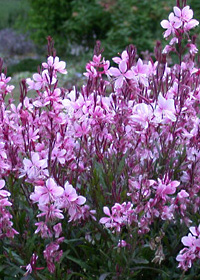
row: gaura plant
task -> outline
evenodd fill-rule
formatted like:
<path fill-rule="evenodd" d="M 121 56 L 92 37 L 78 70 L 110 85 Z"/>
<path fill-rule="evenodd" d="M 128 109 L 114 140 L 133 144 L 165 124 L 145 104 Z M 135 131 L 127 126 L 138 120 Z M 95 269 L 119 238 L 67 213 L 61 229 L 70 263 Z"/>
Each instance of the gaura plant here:
<path fill-rule="evenodd" d="M 200 243 L 199 208 L 200 204 L 200 172 L 199 131 L 200 71 L 198 67 L 196 36 L 191 36 L 190 31 L 200 23 L 193 18 L 193 10 L 183 1 L 178 1 L 168 19 L 161 22 L 161 26 L 165 29 L 164 36 L 169 42 L 163 50 L 159 41 L 155 48 L 155 59 L 143 60 L 137 56 L 136 49 L 132 44 L 118 56 L 113 58 L 114 66 L 110 66 L 110 62 L 103 58 L 100 43 L 96 45 L 93 58 L 86 66 L 86 83 L 79 91 L 76 87 L 69 89 L 59 87 L 59 74 L 67 75 L 66 64 L 56 56 L 52 39 L 48 39 L 48 57 L 39 70 L 30 78 L 21 82 L 20 102 L 17 106 L 12 97 L 13 86 L 9 85 L 11 78 L 7 77 L 1 60 L 0 93 L 0 218 L 1 256 L 0 275 L 2 279 L 145 279 L 193 279 L 199 273 Z M 170 55 L 175 62 L 170 64 Z"/>

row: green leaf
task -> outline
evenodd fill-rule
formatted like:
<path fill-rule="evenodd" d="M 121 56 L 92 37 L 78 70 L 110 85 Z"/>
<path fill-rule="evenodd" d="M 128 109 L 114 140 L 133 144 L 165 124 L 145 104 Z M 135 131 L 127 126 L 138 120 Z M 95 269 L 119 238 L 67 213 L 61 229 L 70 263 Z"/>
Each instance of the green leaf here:
<path fill-rule="evenodd" d="M 105 280 L 107 277 L 108 276 L 112 273 L 109 272 L 107 273 L 100 274 L 102 275 L 99 277 L 99 280 Z"/>
<path fill-rule="evenodd" d="M 117 175 L 121 175 L 123 169 L 125 165 L 125 161 L 128 155 L 128 153 L 126 153 L 122 158 L 119 163 L 118 167 L 117 168 Z"/>
<path fill-rule="evenodd" d="M 97 175 L 99 178 L 99 180 L 104 189 L 107 189 L 107 187 L 104 177 L 105 172 L 104 171 L 102 165 L 97 162 L 96 160 L 94 164 Z"/>
<path fill-rule="evenodd" d="M 75 239 L 68 239 L 70 240 L 65 239 L 63 242 L 67 244 L 69 244 L 75 242 L 79 242 L 85 239 L 81 238 L 77 238 Z"/>
<path fill-rule="evenodd" d="M 0 265 L 0 272 L 4 270 L 6 266 L 4 265 Z"/>
<path fill-rule="evenodd" d="M 134 267 L 133 270 L 140 270 L 144 269 L 156 271 L 164 274 L 169 277 L 169 274 L 164 271 L 164 270 L 152 267 L 148 266 L 137 266 L 139 267 Z"/>
<path fill-rule="evenodd" d="M 25 264 L 24 263 L 24 262 L 18 254 L 13 251 L 9 250 L 11 249 L 5 248 L 4 248 L 10 256 L 13 256 L 11 257 L 15 259 L 15 261 L 16 261 L 21 265 Z"/>
<path fill-rule="evenodd" d="M 89 270 L 90 270 L 90 266 L 89 266 L 83 261 L 79 259 L 77 259 L 71 256 L 66 256 L 66 258 L 77 264 L 82 268 Z"/>
<path fill-rule="evenodd" d="M 74 276 L 79 276 L 84 277 L 86 276 L 80 273 L 74 272 L 72 273 L 68 276 L 67 275 L 67 280 L 73 279 L 71 278 Z M 81 279 L 81 278 L 80 277 L 80 279 Z M 45 280 L 46 280 L 46 279 L 45 278 Z"/>
<path fill-rule="evenodd" d="M 147 264 L 150 262 L 148 260 L 141 258 L 136 258 L 132 260 L 134 263 L 139 264 Z"/>

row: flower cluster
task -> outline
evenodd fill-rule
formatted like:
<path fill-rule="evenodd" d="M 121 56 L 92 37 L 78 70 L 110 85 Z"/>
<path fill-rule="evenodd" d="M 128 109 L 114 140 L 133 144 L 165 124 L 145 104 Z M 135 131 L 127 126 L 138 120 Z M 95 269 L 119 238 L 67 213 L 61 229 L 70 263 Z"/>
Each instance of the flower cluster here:
<path fill-rule="evenodd" d="M 187 236 L 182 237 L 181 241 L 185 248 L 180 251 L 178 257 L 177 255 L 176 259 L 179 263 L 178 267 L 180 267 L 185 271 L 192 267 L 192 265 L 194 262 L 196 260 L 200 258 L 200 226 L 196 227 L 193 227 L 193 226 L 189 228 L 190 232 Z"/>
<path fill-rule="evenodd" d="M 129 201 L 126 205 L 125 201 L 121 206 L 119 203 L 115 203 L 111 210 L 111 214 L 109 208 L 105 206 L 103 209 L 104 213 L 109 217 L 105 217 L 101 218 L 99 222 L 106 225 L 104 226 L 107 228 L 113 228 L 117 231 L 120 232 L 122 226 L 127 226 L 131 224 L 133 219 L 132 215 L 133 211 L 132 209 L 132 205 Z"/>
<path fill-rule="evenodd" d="M 12 217 L 12 216 L 8 210 L 6 208 L 12 206 L 12 204 L 8 199 L 8 198 L 11 194 L 7 191 L 3 189 L 5 185 L 5 181 L 4 180 L 0 180 L 0 237 L 1 239 L 5 237 L 12 238 L 14 238 L 14 235 L 19 233 L 13 228 L 13 222 L 11 221 Z"/>
<path fill-rule="evenodd" d="M 167 29 L 164 34 L 164 36 L 165 38 L 171 35 L 172 34 L 173 36 L 177 32 L 181 30 L 182 32 L 186 32 L 195 27 L 200 23 L 195 19 L 193 19 L 193 12 L 191 8 L 190 10 L 190 6 L 186 6 L 181 9 L 179 7 L 175 6 L 174 9 L 174 14 L 172 11 L 169 16 L 169 20 L 165 20 L 161 21 L 161 26 L 165 29 Z"/>

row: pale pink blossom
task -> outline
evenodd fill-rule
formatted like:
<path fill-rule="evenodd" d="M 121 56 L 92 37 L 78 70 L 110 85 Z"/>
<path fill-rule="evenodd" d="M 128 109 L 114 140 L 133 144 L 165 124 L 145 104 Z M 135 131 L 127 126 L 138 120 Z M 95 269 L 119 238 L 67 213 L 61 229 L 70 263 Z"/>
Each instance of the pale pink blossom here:
<path fill-rule="evenodd" d="M 168 19 L 170 20 L 163 20 L 161 21 L 161 25 L 164 29 L 168 29 L 164 32 L 164 38 L 169 37 L 172 33 L 172 36 L 175 32 L 175 30 L 181 27 L 182 23 L 178 20 L 177 19 L 174 14 L 175 13 L 170 13 Z"/>
<path fill-rule="evenodd" d="M 195 44 L 190 43 L 186 45 L 188 46 L 186 47 L 188 47 L 191 54 L 194 55 L 197 53 L 198 53 L 198 49 Z"/>
<path fill-rule="evenodd" d="M 5 190 L 3 190 L 3 189 L 5 185 L 5 181 L 1 179 L 0 182 L 0 199 L 3 198 L 5 198 L 11 195 L 10 192 L 9 192 Z"/>
<path fill-rule="evenodd" d="M 38 202 L 41 206 L 48 204 L 50 202 L 54 202 L 56 198 L 61 196 L 63 194 L 64 190 L 63 188 L 57 185 L 53 178 L 50 178 L 46 180 L 46 182 L 45 186 L 35 186 L 34 194 L 33 192 L 30 196 L 34 203 Z"/>
<path fill-rule="evenodd" d="M 86 198 L 82 196 L 77 195 L 77 193 L 75 189 L 74 189 L 72 185 L 67 182 L 66 182 L 64 186 L 64 190 L 63 194 L 64 202 L 65 207 L 71 207 L 78 205 L 82 205 L 86 202 Z"/>
<path fill-rule="evenodd" d="M 198 258 L 199 258 L 200 248 L 200 226 L 196 227 L 193 226 L 189 228 L 190 232 L 187 236 L 182 237 L 181 241 L 185 248 L 181 250 L 176 258 L 176 259 L 179 263 L 178 267 L 179 267 L 186 271 L 187 270 L 191 267 L 194 261 Z"/>
<path fill-rule="evenodd" d="M 121 88 L 126 80 L 127 79 L 133 79 L 134 77 L 134 75 L 132 71 L 130 70 L 127 71 L 127 65 L 126 61 L 122 60 L 119 63 L 119 69 L 115 67 L 111 67 L 108 71 L 107 73 L 110 75 L 115 77 L 115 88 Z"/>
<path fill-rule="evenodd" d="M 105 74 L 110 66 L 110 62 L 107 60 L 105 61 L 104 57 L 103 60 L 101 54 L 97 55 L 99 56 L 95 55 L 93 57 L 93 61 L 90 61 L 86 66 L 86 73 L 82 73 L 87 77 L 95 78 L 99 76 L 100 78 L 102 74 Z"/>
<path fill-rule="evenodd" d="M 133 108 L 133 112 L 131 117 L 131 121 L 133 121 L 133 123 L 137 123 L 141 125 L 144 129 L 148 128 L 149 124 L 151 121 L 153 117 L 153 110 L 151 105 L 143 103 L 138 103 L 140 104 L 136 104 Z"/>
<path fill-rule="evenodd" d="M 129 58 L 128 54 L 126 50 L 124 50 L 121 55 L 121 57 L 113 57 L 112 59 L 115 63 L 119 64 L 122 60 L 123 61 L 127 62 Z"/>
<path fill-rule="evenodd" d="M 174 13 L 176 17 L 177 22 L 178 22 L 183 26 L 184 30 L 188 31 L 193 28 L 197 26 L 200 23 L 197 20 L 193 19 L 193 12 L 191 8 L 190 10 L 190 6 L 186 6 L 181 10 L 180 8 L 176 7 L 174 7 Z"/>
<path fill-rule="evenodd" d="M 131 68 L 131 72 L 132 71 L 134 75 L 133 75 L 137 80 L 139 82 L 145 86 L 148 86 L 148 79 L 149 67 L 148 65 L 143 63 L 143 61 L 139 58 L 137 62 L 136 66 L 132 66 Z"/>
<path fill-rule="evenodd" d="M 174 194 L 176 192 L 176 188 L 180 185 L 180 182 L 176 181 L 167 182 L 167 183 L 161 181 L 163 180 L 158 179 L 158 186 L 156 188 L 156 193 L 157 195 L 162 197 L 162 199 L 166 199 L 166 196 L 169 195 Z"/>
<path fill-rule="evenodd" d="M 52 85 L 56 83 L 56 80 L 54 76 L 51 81 L 49 75 L 48 70 L 43 70 L 41 74 L 37 73 L 33 74 L 33 80 L 29 79 L 31 78 L 26 79 L 26 83 L 28 84 L 28 90 L 40 90 L 45 88 L 48 84 L 52 84 Z"/>
<path fill-rule="evenodd" d="M 176 120 L 176 112 L 175 108 L 174 101 L 173 99 L 168 99 L 164 98 L 162 94 L 160 93 L 158 97 L 158 104 L 157 104 L 155 109 L 154 114 L 159 122 L 170 120 L 173 122 L 177 121 Z"/>
<path fill-rule="evenodd" d="M 60 61 L 58 56 L 55 57 L 49 56 L 47 60 L 47 63 L 42 63 L 42 65 L 44 68 L 48 68 L 50 67 L 56 72 L 58 72 L 62 74 L 67 74 L 67 70 L 65 69 L 66 67 L 66 62 L 62 61 Z"/>
<path fill-rule="evenodd" d="M 31 154 L 31 160 L 26 158 L 25 157 L 23 161 L 24 167 L 25 168 L 21 170 L 21 174 L 20 177 L 27 175 L 27 177 L 31 180 L 33 180 L 41 178 L 48 175 L 47 164 L 47 159 L 40 159 L 39 153 L 33 152 Z"/>
<path fill-rule="evenodd" d="M 54 204 L 48 205 L 44 205 L 44 203 L 40 203 L 38 207 L 41 212 L 41 213 L 36 216 L 39 217 L 43 217 L 43 216 L 48 220 L 46 221 L 51 221 L 57 219 L 64 219 L 64 215 L 62 214 L 62 210 L 58 209 Z"/>
<path fill-rule="evenodd" d="M 181 21 L 183 22 L 187 22 L 191 20 L 193 17 L 193 12 L 190 8 L 190 6 L 186 6 L 182 9 L 181 9 L 176 6 L 173 8 L 175 16 Z"/>

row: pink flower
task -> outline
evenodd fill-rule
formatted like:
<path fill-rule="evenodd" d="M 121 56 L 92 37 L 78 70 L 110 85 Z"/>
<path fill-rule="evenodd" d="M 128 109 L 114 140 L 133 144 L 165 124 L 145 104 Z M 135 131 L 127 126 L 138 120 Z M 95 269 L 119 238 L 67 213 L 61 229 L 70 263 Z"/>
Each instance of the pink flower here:
<path fill-rule="evenodd" d="M 30 263 L 26 266 L 19 266 L 22 268 L 26 268 L 26 274 L 25 272 L 24 276 L 28 276 L 28 274 L 30 274 L 34 271 L 36 271 L 44 269 L 44 267 L 38 267 L 36 266 L 36 262 L 38 258 L 38 257 L 34 252 L 31 258 Z"/>
<path fill-rule="evenodd" d="M 0 93 L 2 94 L 6 94 L 12 92 L 12 91 L 14 88 L 14 86 L 12 85 L 10 86 L 6 84 L 11 80 L 11 77 L 6 77 L 4 73 L 1 73 L 0 76 Z"/>
<path fill-rule="evenodd" d="M 50 178 L 46 180 L 46 186 L 36 186 L 34 192 L 30 196 L 34 203 L 37 202 L 42 206 L 47 204 L 50 202 L 54 202 L 56 198 L 61 196 L 63 194 L 64 190 L 63 188 L 59 186 L 55 183 L 54 179 Z"/>
<path fill-rule="evenodd" d="M 123 221 L 123 219 L 121 215 L 121 211 L 122 209 L 121 205 L 116 203 L 112 208 L 112 214 L 107 206 L 103 207 L 103 209 L 104 213 L 109 217 L 105 217 L 101 218 L 99 222 L 102 224 L 104 224 L 106 228 L 115 228 L 117 232 L 120 232 L 121 228 L 121 225 Z"/>
<path fill-rule="evenodd" d="M 46 222 L 40 221 L 42 222 L 35 223 L 35 224 L 37 227 L 36 231 L 35 229 L 35 234 L 39 233 L 39 232 L 41 233 L 41 237 L 44 238 L 51 238 L 53 235 L 50 229 L 47 227 Z"/>
<path fill-rule="evenodd" d="M 115 77 L 115 88 L 121 88 L 123 85 L 124 81 L 126 81 L 126 79 L 130 79 L 134 78 L 134 75 L 132 71 L 130 70 L 127 71 L 127 65 L 126 61 L 122 60 L 119 63 L 119 69 L 115 67 L 112 67 L 106 72 L 110 75 Z"/>
<path fill-rule="evenodd" d="M 184 23 L 185 22 L 186 22 L 190 21 L 193 17 L 193 12 L 190 8 L 189 6 L 185 6 L 182 10 L 176 6 L 173 8 L 175 16 L 181 21 Z"/>
<path fill-rule="evenodd" d="M 25 168 L 21 170 L 21 174 L 20 177 L 27 175 L 28 178 L 32 180 L 39 179 L 39 177 L 47 176 L 48 175 L 47 164 L 47 159 L 40 159 L 40 157 L 38 153 L 34 152 L 32 153 L 31 154 L 31 160 L 30 160 L 26 158 L 23 161 L 24 167 Z"/>
<path fill-rule="evenodd" d="M 112 220 L 112 216 L 108 207 L 106 206 L 104 206 L 103 209 L 104 214 L 105 214 L 109 217 L 105 217 L 101 218 L 99 222 L 103 224 L 107 224 L 107 227 L 109 227 L 110 223 Z"/>
<path fill-rule="evenodd" d="M 76 190 L 74 189 L 72 185 L 67 182 L 66 182 L 64 186 L 64 192 L 63 194 L 66 199 L 70 202 L 72 202 L 76 200 L 77 196 Z"/>
<path fill-rule="evenodd" d="M 64 186 L 64 197 L 70 202 L 74 202 L 78 205 L 82 205 L 86 202 L 86 198 L 82 196 L 78 196 L 75 189 L 74 189 L 72 185 L 70 185 L 67 181 Z"/>
<path fill-rule="evenodd" d="M 194 245 L 196 238 L 190 233 L 189 232 L 188 236 L 186 236 L 182 237 L 181 242 L 182 242 L 184 246 L 190 247 L 194 246 Z"/>
<path fill-rule="evenodd" d="M 112 58 L 113 61 L 118 64 L 122 61 L 123 61 L 127 62 L 129 58 L 128 54 L 126 50 L 124 50 L 121 55 L 121 59 L 120 57 L 116 57 Z"/>
<path fill-rule="evenodd" d="M 149 124 L 151 121 L 153 117 L 153 111 L 152 106 L 144 103 L 138 103 L 140 104 L 136 104 L 133 108 L 133 112 L 131 117 L 131 121 L 132 119 L 133 123 L 137 123 L 141 125 L 144 129 L 148 128 Z"/>
<path fill-rule="evenodd" d="M 189 197 L 189 195 L 185 190 L 181 190 L 178 194 L 177 196 L 179 200 L 185 199 L 185 198 Z"/>
<path fill-rule="evenodd" d="M 47 245 L 44 251 L 43 252 L 45 260 L 46 258 L 48 270 L 52 273 L 54 273 L 55 269 L 55 262 L 59 262 L 62 256 L 63 252 L 62 250 L 59 250 L 59 246 L 62 241 L 63 243 L 64 237 L 62 237 L 56 240 L 56 241 L 51 243 Z"/>
<path fill-rule="evenodd" d="M 190 6 L 185 6 L 182 10 L 177 7 L 174 7 L 174 12 L 178 22 L 183 26 L 184 30 L 188 31 L 193 28 L 197 26 L 200 23 L 197 20 L 193 19 L 193 12 L 191 8 L 190 10 Z"/>
<path fill-rule="evenodd" d="M 60 235 L 62 231 L 62 227 L 61 223 L 59 223 L 53 226 L 53 227 L 55 234 L 55 238 L 58 238 Z"/>
<path fill-rule="evenodd" d="M 86 67 L 87 72 L 86 72 L 83 74 L 87 77 L 94 77 L 94 78 L 98 76 L 98 73 L 95 67 L 89 64 L 87 64 Z"/>
<path fill-rule="evenodd" d="M 2 207 L 11 206 L 12 204 L 9 200 L 8 202 L 8 198 L 3 198 L 1 199 L 0 200 L 0 206 Z M 2 192 L 3 192 L 3 191 L 2 190 Z"/>
<path fill-rule="evenodd" d="M 65 68 L 66 68 L 66 63 L 64 61 L 60 61 L 59 59 L 60 58 L 56 56 L 56 57 L 49 56 L 47 60 L 47 63 L 42 63 L 42 65 L 45 69 L 46 68 L 52 67 L 55 72 L 58 72 L 62 74 L 67 74 L 67 72 Z"/>
<path fill-rule="evenodd" d="M 12 204 L 8 199 L 7 197 L 10 196 L 10 192 L 9 192 L 5 190 L 1 190 L 3 189 L 5 185 L 5 181 L 4 180 L 0 180 L 0 239 L 5 237 L 12 238 L 13 238 L 15 234 L 19 234 L 16 230 L 12 228 L 13 224 L 12 220 L 11 222 L 12 216 L 9 211 L 6 207 L 10 207 Z"/>
<path fill-rule="evenodd" d="M 190 21 L 184 24 L 184 27 L 185 31 L 188 31 L 193 28 L 197 26 L 198 24 L 199 26 L 199 22 L 197 20 L 193 19 L 190 20 Z"/>
<path fill-rule="evenodd" d="M 57 160 L 60 164 L 64 164 L 65 163 L 65 159 L 66 151 L 65 149 L 59 149 L 59 148 L 55 146 L 52 152 L 52 160 L 58 159 Z"/>
<path fill-rule="evenodd" d="M 90 130 L 90 126 L 89 126 L 88 122 L 84 121 L 82 123 L 78 124 L 77 123 L 74 125 L 76 138 L 77 137 L 81 137 L 88 134 L 89 130 Z"/>
<path fill-rule="evenodd" d="M 175 30 L 176 29 L 180 28 L 182 24 L 174 15 L 174 13 L 170 13 L 168 19 L 170 20 L 163 20 L 161 21 L 161 25 L 164 29 L 168 29 L 164 32 L 164 38 L 168 37 L 172 34 L 174 34 Z"/>
<path fill-rule="evenodd" d="M 56 83 L 56 80 L 53 76 L 52 81 L 50 81 L 50 77 L 48 71 L 49 70 L 44 70 L 41 75 L 38 73 L 33 74 L 33 80 L 29 79 L 31 78 L 26 79 L 26 83 L 29 85 L 28 90 L 40 90 L 46 88 L 44 87 L 50 84 L 52 85 Z"/>
<path fill-rule="evenodd" d="M 198 53 L 198 49 L 195 44 L 190 43 L 186 45 L 188 46 L 186 47 L 188 47 L 191 54 L 194 55 L 197 53 Z"/>
<path fill-rule="evenodd" d="M 168 91 L 165 98 L 167 99 L 167 100 L 176 98 L 176 97 L 178 93 L 178 87 L 179 89 L 177 81 L 174 81 L 173 85 L 172 86 Z"/>
<path fill-rule="evenodd" d="M 196 255 L 189 250 L 188 248 L 184 248 L 184 249 L 180 251 L 178 257 L 177 255 L 176 259 L 179 263 L 178 267 L 182 268 L 185 271 L 187 271 L 189 267 L 190 269 L 193 263 L 196 258 Z"/>
<path fill-rule="evenodd" d="M 39 210 L 43 211 L 41 213 L 37 215 L 37 217 L 41 217 L 45 216 L 45 217 L 47 221 L 51 221 L 57 219 L 64 219 L 64 215 L 62 214 L 62 210 L 58 209 L 55 205 L 51 204 L 52 205 L 47 205 L 39 204 Z"/>
<path fill-rule="evenodd" d="M 84 203 L 86 202 L 86 198 L 82 196 L 77 195 L 77 193 L 73 186 L 67 182 L 66 182 L 64 186 L 64 191 L 63 193 L 55 203 L 59 209 L 64 209 L 68 210 L 68 213 L 70 217 L 69 222 L 77 220 L 82 218 L 82 212 L 81 208 Z"/>
<path fill-rule="evenodd" d="M 162 182 L 159 178 L 158 180 L 158 186 L 156 188 L 157 191 L 156 192 L 157 195 L 162 197 L 162 199 L 166 200 L 166 195 L 173 194 L 176 192 L 176 188 L 180 185 L 180 182 L 176 181 L 166 182 L 168 183 Z"/>
<path fill-rule="evenodd" d="M 128 245 L 126 241 L 124 240 L 119 240 L 117 247 L 122 248 L 127 246 Z"/>
<path fill-rule="evenodd" d="M 23 104 L 26 109 L 28 109 L 32 114 L 33 110 L 33 106 L 30 102 L 30 99 L 26 96 L 23 101 Z"/>
<path fill-rule="evenodd" d="M 149 66 L 145 64 L 143 64 L 143 61 L 139 58 L 137 62 L 136 66 L 132 66 L 131 69 L 132 73 L 133 71 L 133 76 L 136 77 L 137 81 L 143 84 L 144 86 L 148 86 L 148 80 Z"/>
<path fill-rule="evenodd" d="M 87 72 L 83 74 L 87 77 L 95 78 L 102 75 L 106 73 L 110 65 L 110 62 L 107 60 L 106 62 L 103 57 L 103 60 L 101 55 L 101 54 L 97 56 L 95 54 L 93 57 L 93 61 L 89 61 L 91 62 L 87 63 L 86 68 Z"/>
<path fill-rule="evenodd" d="M 11 195 L 10 192 L 9 192 L 5 190 L 1 190 L 3 189 L 5 185 L 5 181 L 1 179 L 0 182 L 0 199 L 3 198 L 5 198 Z"/>
<path fill-rule="evenodd" d="M 197 20 L 193 19 L 193 12 L 190 8 L 189 6 L 185 6 L 183 9 L 177 8 L 179 7 L 174 7 L 174 13 L 170 13 L 169 18 L 169 20 L 165 20 L 161 21 L 161 26 L 165 29 L 167 29 L 164 34 L 164 38 L 165 38 L 176 32 L 174 31 L 182 27 L 182 30 L 187 32 L 188 31 L 193 28 L 197 26 L 199 23 Z"/>
<path fill-rule="evenodd" d="M 181 250 L 176 258 L 176 259 L 179 263 L 178 267 L 180 267 L 185 271 L 192 266 L 193 262 L 198 258 L 199 258 L 200 246 L 200 225 L 197 227 L 190 227 L 189 229 L 191 233 L 187 234 L 189 235 L 187 236 L 182 237 L 181 241 L 185 247 L 185 248 Z"/>
<path fill-rule="evenodd" d="M 176 120 L 176 118 L 175 113 L 176 113 L 174 104 L 174 100 L 172 99 L 168 99 L 164 98 L 162 94 L 160 93 L 158 97 L 158 105 L 156 107 L 156 111 L 155 109 L 154 114 L 158 120 L 158 122 L 162 122 L 162 120 L 167 121 L 167 120 L 171 120 L 173 122 L 177 121 Z"/>

